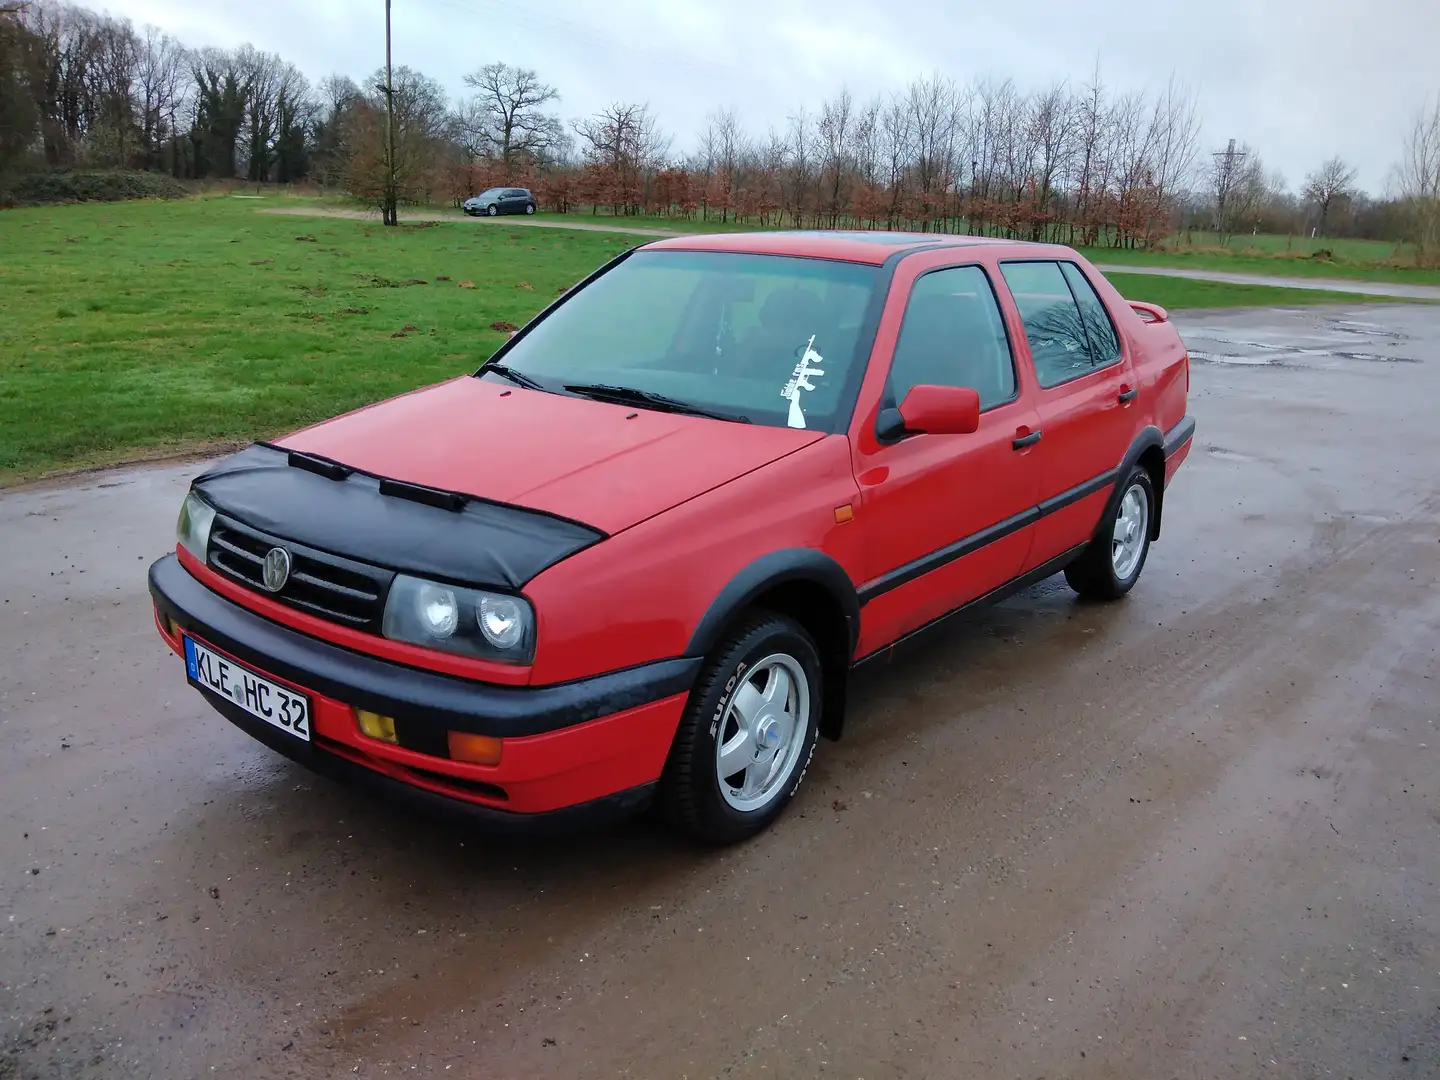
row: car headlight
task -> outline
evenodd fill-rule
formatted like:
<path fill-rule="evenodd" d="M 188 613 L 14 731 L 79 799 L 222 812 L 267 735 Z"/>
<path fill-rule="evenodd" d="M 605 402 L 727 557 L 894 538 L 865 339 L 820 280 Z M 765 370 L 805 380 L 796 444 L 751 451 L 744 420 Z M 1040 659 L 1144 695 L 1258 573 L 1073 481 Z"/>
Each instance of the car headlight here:
<path fill-rule="evenodd" d="M 402 574 L 395 577 L 388 595 L 381 628 L 386 638 L 457 653 L 524 664 L 534 658 L 534 611 L 524 598 L 428 581 Z"/>
<path fill-rule="evenodd" d="M 209 537 L 215 516 L 215 510 L 192 491 L 187 494 L 181 508 L 177 523 L 177 543 L 203 564 L 206 560 Z"/>

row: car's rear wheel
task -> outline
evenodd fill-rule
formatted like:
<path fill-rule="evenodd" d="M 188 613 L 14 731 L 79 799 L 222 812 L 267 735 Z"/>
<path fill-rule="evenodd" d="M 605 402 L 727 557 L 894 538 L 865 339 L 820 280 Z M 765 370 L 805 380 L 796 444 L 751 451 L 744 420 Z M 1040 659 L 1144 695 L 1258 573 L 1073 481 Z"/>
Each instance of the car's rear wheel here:
<path fill-rule="evenodd" d="M 1067 581 L 1076 592 L 1087 599 L 1110 600 L 1126 595 L 1138 579 L 1148 556 L 1155 501 L 1153 485 L 1147 470 L 1140 466 L 1134 466 L 1120 489 L 1123 493 L 1106 528 L 1100 531 L 1077 560 L 1064 570 Z"/>
<path fill-rule="evenodd" d="M 497 216 L 499 212 L 498 204 L 491 203 L 487 209 L 488 216 Z"/>
<path fill-rule="evenodd" d="M 661 801 L 672 820 L 691 835 L 707 843 L 726 844 L 749 838 L 773 823 L 799 788 L 816 744 L 822 701 L 821 663 L 816 645 L 801 625 L 784 616 L 760 612 L 737 626 L 714 650 L 693 689 L 675 737 L 661 783 Z"/>
<path fill-rule="evenodd" d="M 525 213 L 528 215 L 532 215 L 536 213 L 536 208 L 535 204 L 531 203 L 526 205 Z"/>

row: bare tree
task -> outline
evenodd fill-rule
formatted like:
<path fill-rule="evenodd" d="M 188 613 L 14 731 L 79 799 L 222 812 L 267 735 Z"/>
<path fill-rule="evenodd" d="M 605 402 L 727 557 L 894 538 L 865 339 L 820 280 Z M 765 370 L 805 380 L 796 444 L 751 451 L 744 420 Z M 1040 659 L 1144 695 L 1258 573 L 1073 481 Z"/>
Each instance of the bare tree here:
<path fill-rule="evenodd" d="M 584 155 L 597 180 L 601 200 L 609 204 L 618 213 L 637 213 L 643 204 L 645 182 L 661 163 L 669 148 L 669 140 L 660 129 L 647 104 L 615 103 L 593 116 L 574 122 L 574 129 L 581 142 Z"/>
<path fill-rule="evenodd" d="M 1422 266 L 1440 260 L 1440 94 L 1432 104 L 1428 102 L 1416 113 L 1403 147 L 1401 160 L 1395 168 L 1394 175 L 1399 195 L 1405 206 L 1409 223 L 1410 238 L 1414 244 L 1417 264 Z"/>
<path fill-rule="evenodd" d="M 147 26 L 138 47 L 135 86 L 137 110 L 139 114 L 141 144 L 149 166 L 153 168 L 165 167 L 176 171 L 176 118 L 186 86 L 187 53 L 181 43 L 153 26 Z M 169 150 L 168 165 L 164 160 L 167 146 Z"/>
<path fill-rule="evenodd" d="M 1195 91 L 1172 76 L 1163 92 L 1157 97 L 1152 113 L 1148 140 L 1153 161 L 1154 205 L 1151 220 L 1153 230 L 1157 231 L 1168 224 L 1174 201 L 1193 178 L 1198 150 L 1200 125 Z M 1159 237 L 1146 235 L 1147 243 Z"/>
<path fill-rule="evenodd" d="M 853 103 L 849 90 L 843 87 L 837 97 L 823 104 L 816 129 L 819 158 L 820 182 L 824 188 L 822 212 L 827 216 L 832 228 L 838 225 L 840 213 L 846 204 L 845 186 L 852 170 L 851 141 L 854 137 Z"/>
<path fill-rule="evenodd" d="M 1325 235 L 1327 220 L 1334 204 L 1351 199 L 1355 193 L 1356 171 L 1337 155 L 1327 160 L 1317 169 L 1307 175 L 1301 195 L 1307 202 L 1316 206 L 1319 212 L 1318 231 L 1321 236 Z"/>
<path fill-rule="evenodd" d="M 815 137 L 814 126 L 808 113 L 803 107 L 790 116 L 785 145 L 786 151 L 781 184 L 783 205 L 795 228 L 803 228 L 812 185 L 815 181 L 814 157 L 815 153 Z"/>
<path fill-rule="evenodd" d="M 465 84 L 478 92 L 465 114 L 466 132 L 476 150 L 498 159 L 508 178 L 521 163 L 532 163 L 564 141 L 564 131 L 558 118 L 544 111 L 545 106 L 560 99 L 558 91 L 540 80 L 535 71 L 495 62 L 463 77 Z"/>
<path fill-rule="evenodd" d="M 441 171 L 448 149 L 454 146 L 457 138 L 445 94 L 439 82 L 404 65 L 394 69 L 391 85 L 394 115 L 394 170 L 397 199 L 411 204 L 428 202 L 442 187 Z M 346 189 L 354 196 L 383 209 L 388 198 L 389 170 L 386 160 L 384 71 L 382 67 L 368 82 L 375 90 L 355 102 L 348 115 L 346 137 L 350 151 L 345 178 Z"/>
<path fill-rule="evenodd" d="M 5 0 L 0 6 L 0 173 L 21 160 L 34 147 L 40 128 L 41 115 L 37 100 L 41 73 L 41 42 L 24 23 L 21 17 L 27 5 L 19 0 Z"/>
<path fill-rule="evenodd" d="M 1066 167 L 1072 149 L 1071 120 L 1074 102 L 1064 85 L 1056 85 L 1034 97 L 1030 105 L 1029 134 L 1028 140 L 1032 147 L 1033 157 L 1028 191 L 1033 206 L 1031 239 L 1037 241 L 1044 239 L 1044 231 L 1053 215 L 1052 205 L 1057 184 Z"/>
<path fill-rule="evenodd" d="M 720 209 L 722 222 L 728 220 L 729 211 L 735 206 L 742 162 L 746 152 L 745 137 L 733 108 L 724 108 L 711 112 L 706 119 L 706 127 L 701 137 L 701 168 L 704 184 L 701 199 L 707 217 L 712 208 Z"/>
<path fill-rule="evenodd" d="M 351 155 L 350 135 L 354 129 L 353 114 L 363 99 L 358 85 L 347 76 L 332 74 L 321 81 L 317 89 L 310 138 L 310 174 L 323 188 L 342 182 L 346 165 Z"/>

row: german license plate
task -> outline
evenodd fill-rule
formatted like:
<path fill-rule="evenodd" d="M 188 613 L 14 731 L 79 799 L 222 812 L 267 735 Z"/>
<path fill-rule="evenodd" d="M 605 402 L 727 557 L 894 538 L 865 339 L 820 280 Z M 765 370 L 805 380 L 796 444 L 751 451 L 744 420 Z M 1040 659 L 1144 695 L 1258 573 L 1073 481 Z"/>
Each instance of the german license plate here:
<path fill-rule="evenodd" d="M 225 698 L 252 715 L 285 732 L 306 742 L 311 740 L 310 703 L 307 698 L 269 680 L 233 660 L 220 656 L 187 636 L 183 638 L 188 676 L 194 683 Z"/>

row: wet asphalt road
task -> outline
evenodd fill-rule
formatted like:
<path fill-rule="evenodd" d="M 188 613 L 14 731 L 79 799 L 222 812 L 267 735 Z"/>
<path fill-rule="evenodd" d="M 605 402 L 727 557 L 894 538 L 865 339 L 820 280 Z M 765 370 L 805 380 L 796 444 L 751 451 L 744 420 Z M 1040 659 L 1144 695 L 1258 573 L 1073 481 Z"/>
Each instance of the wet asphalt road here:
<path fill-rule="evenodd" d="M 800 799 L 775 830 L 744 848 L 699 853 L 649 823 L 578 841 L 516 848 L 401 815 L 306 773 L 250 741 L 205 707 L 154 633 L 144 586 L 147 563 L 169 546 L 177 501 L 194 466 L 118 472 L 0 498 L 0 741 L 0 1077 L 380 1076 L 597 1077 L 1415 1078 L 1440 1076 L 1440 383 L 1440 308 L 1398 306 L 1198 315 L 1180 322 L 1193 350 L 1197 446 L 1171 490 L 1164 533 L 1134 594 L 1116 606 L 1079 606 L 1060 582 L 1048 582 L 861 680 L 845 741 L 822 745 Z"/>

